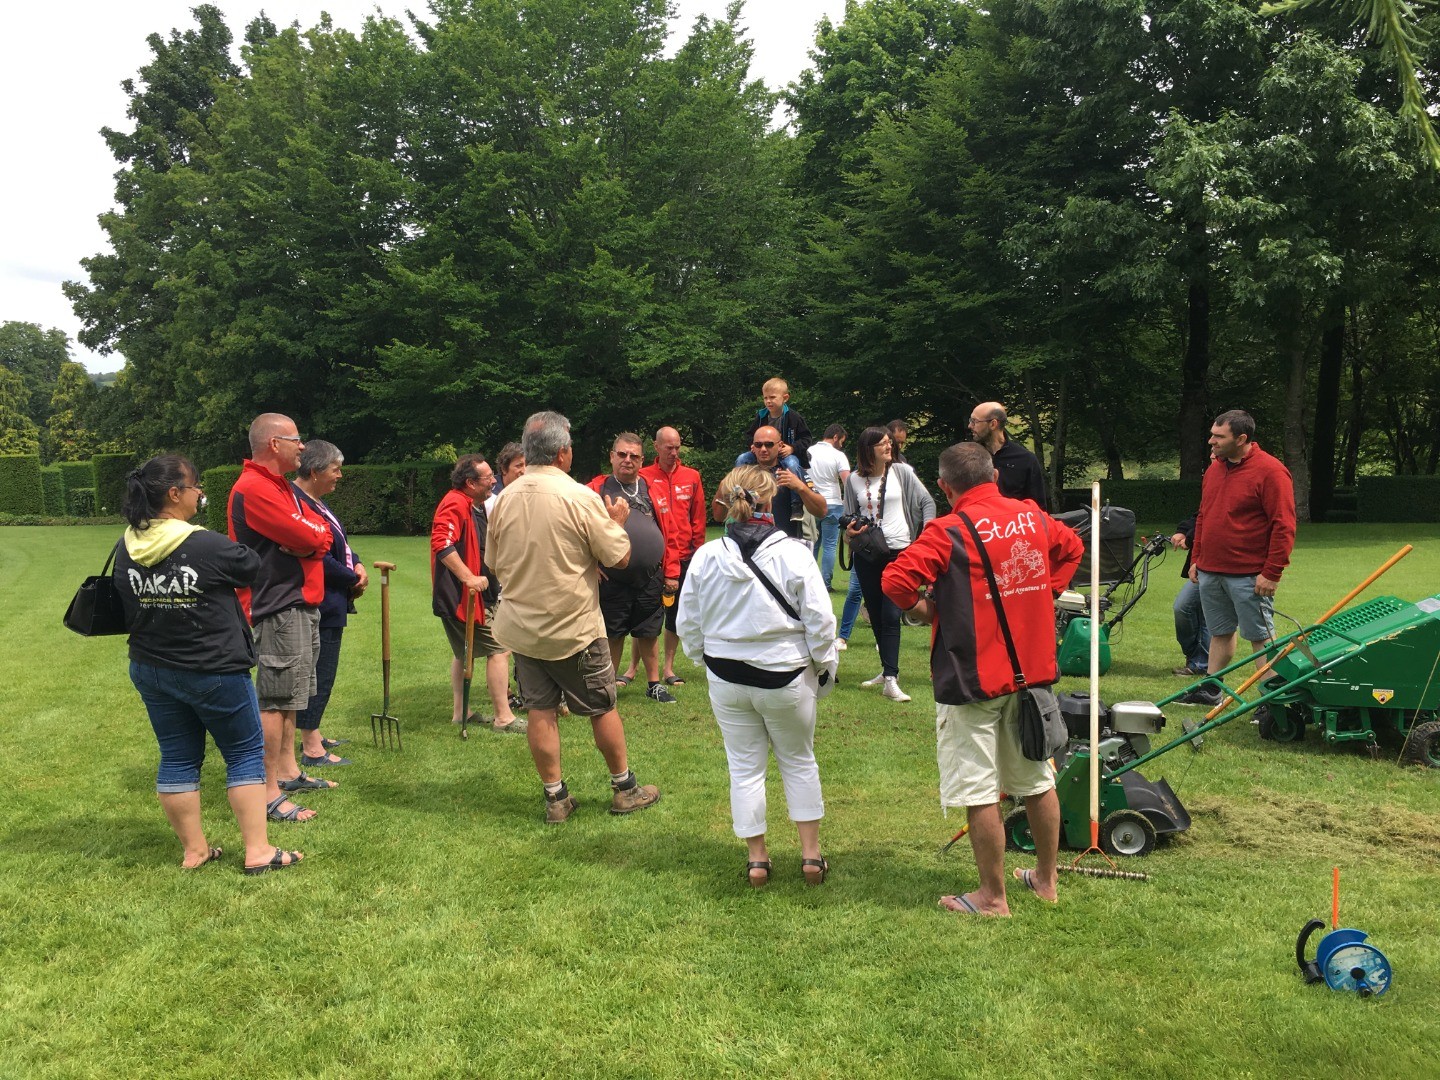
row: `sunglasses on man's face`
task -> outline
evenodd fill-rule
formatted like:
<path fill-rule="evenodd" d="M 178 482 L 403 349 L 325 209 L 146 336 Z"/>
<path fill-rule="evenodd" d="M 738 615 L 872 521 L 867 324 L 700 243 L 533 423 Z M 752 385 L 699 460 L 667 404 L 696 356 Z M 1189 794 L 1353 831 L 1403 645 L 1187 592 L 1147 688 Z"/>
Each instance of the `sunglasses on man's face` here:
<path fill-rule="evenodd" d="M 641 459 L 643 455 L 637 452 L 612 451 L 617 458 L 626 459 Z"/>
<path fill-rule="evenodd" d="M 766 449 L 775 447 L 777 444 L 772 441 L 756 441 L 752 443 L 752 448 L 766 448 Z"/>

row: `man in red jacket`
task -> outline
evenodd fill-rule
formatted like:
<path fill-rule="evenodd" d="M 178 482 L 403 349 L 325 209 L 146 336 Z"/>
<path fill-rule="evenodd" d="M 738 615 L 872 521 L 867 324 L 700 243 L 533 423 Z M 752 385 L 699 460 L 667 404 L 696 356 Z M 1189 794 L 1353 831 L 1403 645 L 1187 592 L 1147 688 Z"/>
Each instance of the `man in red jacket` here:
<path fill-rule="evenodd" d="M 295 714 L 307 706 L 316 689 L 315 667 L 319 651 L 319 606 L 324 597 L 324 554 L 332 542 L 331 530 L 320 515 L 303 504 L 283 474 L 297 470 L 304 444 L 292 419 L 276 412 L 257 416 L 249 429 L 250 459 L 244 461 L 241 474 L 230 493 L 227 511 L 230 538 L 258 552 L 262 566 L 251 588 L 236 591 L 253 628 L 257 655 L 256 689 L 265 741 L 267 813 L 272 820 L 308 821 L 315 812 L 290 802 L 285 792 L 335 787 L 335 782 L 308 777 L 295 761 Z"/>
<path fill-rule="evenodd" d="M 1238 631 L 1257 653 L 1273 638 L 1273 597 L 1294 545 L 1296 521 L 1293 481 L 1286 467 L 1254 442 L 1255 420 L 1243 410 L 1229 410 L 1215 418 L 1209 441 L 1213 457 L 1204 479 L 1191 554 L 1190 579 L 1198 584 L 1204 617 L 1211 634 L 1207 671 L 1215 674 L 1233 661 Z M 1199 686 L 1178 702 L 1214 707 L 1223 696 L 1217 687 Z"/>
<path fill-rule="evenodd" d="M 664 610 L 665 633 L 662 681 L 667 685 L 683 685 L 685 680 L 674 673 L 674 663 L 679 641 L 676 631 L 680 592 L 691 560 L 698 548 L 706 542 L 706 503 L 702 478 L 698 471 L 681 463 L 682 438 L 675 428 L 666 426 L 659 429 L 654 436 L 655 462 L 639 471 L 647 481 L 666 536 L 667 563 L 678 559 L 678 575 L 665 578 L 664 587 L 672 602 Z"/>
<path fill-rule="evenodd" d="M 965 806 L 981 887 L 972 893 L 941 897 L 941 906 L 960 913 L 1007 916 L 1009 912 L 1003 873 L 1004 833 L 998 805 L 1002 791 L 1023 799 L 1036 847 L 1037 868 L 1016 871 L 1015 877 L 1042 899 L 1055 902 L 1060 815 L 1050 763 L 1025 759 L 1020 747 L 1018 686 L 995 608 L 1002 602 L 1026 686 L 1047 686 L 1057 680 L 1053 601 L 1073 575 L 1083 553 L 1083 543 L 1073 531 L 1042 512 L 1034 503 L 1001 496 L 995 466 L 988 449 L 977 443 L 961 443 L 941 452 L 939 485 L 954 509 L 928 523 L 919 537 L 887 566 L 882 577 L 883 592 L 899 607 L 932 624 L 931 669 L 937 709 L 937 746 L 943 807 Z M 988 557 L 1002 596 L 993 598 L 972 525 Z M 919 594 L 926 584 L 934 584 L 927 599 Z"/>

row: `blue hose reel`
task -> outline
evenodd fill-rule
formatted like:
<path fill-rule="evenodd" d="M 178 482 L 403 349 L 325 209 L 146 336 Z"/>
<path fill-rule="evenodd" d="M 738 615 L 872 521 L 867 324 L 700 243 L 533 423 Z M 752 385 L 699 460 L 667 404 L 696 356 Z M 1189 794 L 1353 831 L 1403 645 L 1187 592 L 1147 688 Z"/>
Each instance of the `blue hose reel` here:
<path fill-rule="evenodd" d="M 1337 929 L 1325 935 L 1319 942 L 1314 960 L 1307 960 L 1305 954 L 1309 938 L 1318 930 L 1324 930 L 1326 923 L 1317 919 L 1306 923 L 1296 942 L 1296 959 L 1307 984 L 1324 981 L 1330 989 L 1356 992 L 1362 997 L 1379 996 L 1390 987 L 1392 972 L 1389 961 L 1379 949 L 1367 942 L 1367 933 L 1354 929 Z"/>

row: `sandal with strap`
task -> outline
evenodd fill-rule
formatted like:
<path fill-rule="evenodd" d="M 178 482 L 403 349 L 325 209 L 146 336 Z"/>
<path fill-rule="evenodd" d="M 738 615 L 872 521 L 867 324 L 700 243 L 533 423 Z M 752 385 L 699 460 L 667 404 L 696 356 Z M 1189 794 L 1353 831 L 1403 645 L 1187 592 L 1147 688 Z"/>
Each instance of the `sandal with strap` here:
<path fill-rule="evenodd" d="M 308 819 L 301 819 L 299 815 L 307 809 L 292 802 L 291 807 L 288 811 L 281 811 L 277 808 L 289 799 L 287 794 L 283 794 L 266 806 L 267 818 L 274 821 L 282 821 L 301 822 Z"/>
<path fill-rule="evenodd" d="M 761 861 L 749 861 L 746 865 L 745 875 L 750 885 L 755 888 L 761 888 L 768 884 L 772 868 L 772 863 L 769 859 Z M 763 876 L 758 878 L 755 875 L 755 871 L 763 871 Z"/>
<path fill-rule="evenodd" d="M 822 857 L 818 859 L 805 858 L 801 860 L 802 871 L 807 885 L 819 885 L 824 883 L 828 875 L 828 861 Z"/>
<path fill-rule="evenodd" d="M 277 847 L 272 857 L 268 862 L 256 865 L 244 865 L 243 874 L 251 876 L 291 867 L 303 860 L 303 854 L 298 851 L 287 851 Z"/>

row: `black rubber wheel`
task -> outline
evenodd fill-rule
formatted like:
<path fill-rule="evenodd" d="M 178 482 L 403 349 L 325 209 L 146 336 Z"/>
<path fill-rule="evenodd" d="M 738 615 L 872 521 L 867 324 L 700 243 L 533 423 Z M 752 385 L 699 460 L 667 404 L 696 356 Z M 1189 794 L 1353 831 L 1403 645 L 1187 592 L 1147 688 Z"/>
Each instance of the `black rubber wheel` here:
<path fill-rule="evenodd" d="M 1433 720 L 1413 726 L 1407 737 L 1402 757 L 1402 762 L 1440 769 L 1440 720 Z"/>
<path fill-rule="evenodd" d="M 1299 741 L 1303 739 L 1309 711 L 1302 704 L 1291 704 L 1287 706 L 1263 706 L 1258 710 L 1259 734 L 1261 738 L 1286 743 Z"/>
<path fill-rule="evenodd" d="M 1154 826 L 1144 814 L 1134 810 L 1115 810 L 1101 822 L 1100 835 L 1100 846 L 1106 854 L 1138 857 L 1150 854 L 1155 847 L 1157 836 Z"/>
<path fill-rule="evenodd" d="M 1007 850 L 1028 853 L 1035 852 L 1035 843 L 1031 834 L 1027 813 L 1022 806 L 1017 806 L 1004 816 L 1004 829 Z"/>

